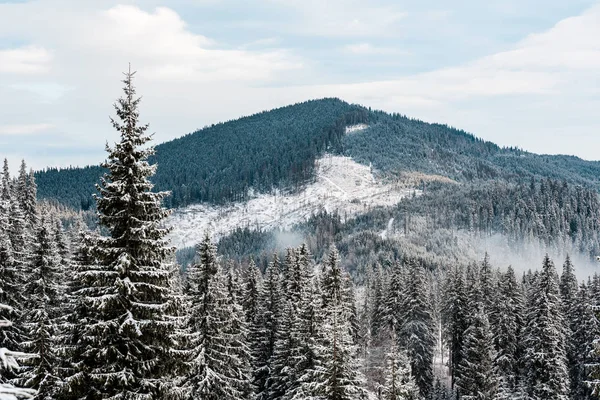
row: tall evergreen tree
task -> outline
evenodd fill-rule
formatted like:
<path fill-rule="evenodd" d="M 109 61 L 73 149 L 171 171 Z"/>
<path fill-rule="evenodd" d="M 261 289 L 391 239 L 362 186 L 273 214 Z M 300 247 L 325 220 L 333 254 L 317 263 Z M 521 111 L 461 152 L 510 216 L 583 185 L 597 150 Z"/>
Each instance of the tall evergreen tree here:
<path fill-rule="evenodd" d="M 565 332 L 562 308 L 560 300 L 558 278 L 554 264 L 546 254 L 543 263 L 542 270 L 534 285 L 530 299 L 526 341 L 527 363 L 529 394 L 534 400 L 567 400 L 569 396 L 569 377 L 565 347 Z"/>
<path fill-rule="evenodd" d="M 57 397 L 60 361 L 57 351 L 57 338 L 59 333 L 57 324 L 60 308 L 60 294 L 59 285 L 61 262 L 52 233 L 47 223 L 43 220 L 36 236 L 36 247 L 32 258 L 31 273 L 28 278 L 26 289 L 29 298 L 26 303 L 25 324 L 29 339 L 25 345 L 25 350 L 38 356 L 26 362 L 27 368 L 20 380 L 24 386 L 37 389 L 36 400 L 51 400 Z"/>
<path fill-rule="evenodd" d="M 248 382 L 245 360 L 240 355 L 240 329 L 233 326 L 242 322 L 236 319 L 228 296 L 225 278 L 220 270 L 217 260 L 216 249 L 207 234 L 198 247 L 199 262 L 189 267 L 187 294 L 190 300 L 189 327 L 189 344 L 192 354 L 186 386 L 189 399 L 221 400 L 225 399 L 240 400 L 247 396 Z"/>
<path fill-rule="evenodd" d="M 154 193 L 149 179 L 155 172 L 157 166 L 148 164 L 147 158 L 155 151 L 147 146 L 151 138 L 146 132 L 149 126 L 138 124 L 140 98 L 135 97 L 133 82 L 134 73 L 127 72 L 124 81 L 124 96 L 114 105 L 118 119 L 111 119 L 113 126 L 120 134 L 120 141 L 113 147 L 106 147 L 110 157 L 103 165 L 108 171 L 98 188 L 100 195 L 96 197 L 99 221 L 110 235 L 99 237 L 92 251 L 96 264 L 81 272 L 79 278 L 83 283 L 84 289 L 77 291 L 78 301 L 85 304 L 91 320 L 96 322 L 84 327 L 76 345 L 87 349 L 82 360 L 76 360 L 77 371 L 69 381 L 69 391 L 75 398 L 100 399 L 149 399 L 172 398 L 170 386 L 178 364 L 176 354 L 176 301 L 171 283 L 171 269 L 165 261 L 172 252 L 165 238 L 169 230 L 160 227 L 168 213 L 160 204 L 166 193 Z"/>
<path fill-rule="evenodd" d="M 510 265 L 506 272 L 501 276 L 498 301 L 493 306 L 495 325 L 491 327 L 493 332 L 496 354 L 496 358 L 494 362 L 498 378 L 502 383 L 501 388 L 507 395 L 514 393 L 519 382 L 520 369 L 519 365 L 521 333 L 520 328 L 523 322 L 523 300 L 519 284 L 518 283 L 513 269 Z"/>
<path fill-rule="evenodd" d="M 420 390 L 421 395 L 425 398 L 430 397 L 433 387 L 433 361 L 435 342 L 433 312 L 428 290 L 427 278 L 423 267 L 413 260 L 406 260 L 406 267 L 407 271 L 403 289 L 401 310 L 400 327 L 398 331 L 398 338 L 400 346 L 406 350 L 416 382 Z"/>
<path fill-rule="evenodd" d="M 257 400 L 265 400 L 269 399 L 270 386 L 272 382 L 270 378 L 273 370 L 272 366 L 272 362 L 278 330 L 278 318 L 282 304 L 282 299 L 281 286 L 279 272 L 279 261 L 277 255 L 273 255 L 273 260 L 266 269 L 259 301 L 260 306 L 258 314 L 250 333 L 250 342 L 252 354 L 253 383 Z"/>
<path fill-rule="evenodd" d="M 594 353 L 594 341 L 600 334 L 600 326 L 596 317 L 592 306 L 588 288 L 585 284 L 582 284 L 574 301 L 573 315 L 572 319 L 574 328 L 572 332 L 571 340 L 572 352 L 569 360 L 572 367 L 570 371 L 571 385 L 571 394 L 574 399 L 581 400 L 591 399 L 591 388 L 588 382 L 588 364 L 597 363 L 599 358 Z"/>
<path fill-rule="evenodd" d="M 468 325 L 467 318 L 467 301 L 468 303 L 464 278 L 464 270 L 459 266 L 455 266 L 448 272 L 445 285 L 442 314 L 443 328 L 443 335 L 449 350 L 449 368 L 451 380 L 451 387 L 454 387 L 457 366 L 461 363 L 463 353 L 464 333 Z"/>
<path fill-rule="evenodd" d="M 336 248 L 332 247 L 323 267 L 323 275 L 321 280 L 323 320 L 320 336 L 321 341 L 319 352 L 322 363 L 315 371 L 311 385 L 313 396 L 327 400 L 354 400 L 366 398 L 366 393 L 363 388 L 363 383 L 359 371 L 356 356 L 356 350 L 351 335 L 351 329 L 349 319 L 348 307 L 345 303 L 343 273 L 340 266 L 339 254 Z"/>
<path fill-rule="evenodd" d="M 0 399 L 5 400 L 32 400 L 36 394 L 36 390 L 16 387 L 11 384 L 6 382 L 4 378 L 7 371 L 20 369 L 17 361 L 30 358 L 34 355 L 9 350 L 9 349 L 0 346 Z M 11 321 L 0 317 L 0 330 L 10 326 Z M 3 314 L 6 314 L 6 310 L 11 308 L 5 304 L 0 303 L 0 310 L 4 311 Z"/>
<path fill-rule="evenodd" d="M 399 349 L 396 343 L 395 334 L 390 342 L 390 348 L 386 358 L 385 381 L 382 392 L 382 400 L 419 400 L 422 398 L 411 371 L 410 364 L 405 353 Z"/>

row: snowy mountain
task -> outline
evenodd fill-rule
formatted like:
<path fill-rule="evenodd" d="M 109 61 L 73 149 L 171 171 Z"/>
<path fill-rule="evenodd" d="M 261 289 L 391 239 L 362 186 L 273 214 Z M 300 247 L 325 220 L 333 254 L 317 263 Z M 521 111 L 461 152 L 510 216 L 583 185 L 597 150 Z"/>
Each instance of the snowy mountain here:
<path fill-rule="evenodd" d="M 305 221 L 318 211 L 336 212 L 349 217 L 372 209 L 379 206 L 391 206 L 397 204 L 399 200 L 411 194 L 419 194 L 420 190 L 415 190 L 375 175 L 370 167 L 358 163 L 348 157 L 328 154 L 317 160 L 316 180 L 299 191 L 290 193 L 278 191 L 272 194 L 257 194 L 250 200 L 221 206 L 217 205 L 199 204 L 177 209 L 169 219 L 167 224 L 173 229 L 170 238 L 176 247 L 188 247 L 200 242 L 206 231 L 217 239 L 232 232 L 235 228 L 244 227 L 263 230 L 281 229 L 289 230 L 296 224 Z M 355 125 L 347 128 L 348 133 L 367 128 Z"/>

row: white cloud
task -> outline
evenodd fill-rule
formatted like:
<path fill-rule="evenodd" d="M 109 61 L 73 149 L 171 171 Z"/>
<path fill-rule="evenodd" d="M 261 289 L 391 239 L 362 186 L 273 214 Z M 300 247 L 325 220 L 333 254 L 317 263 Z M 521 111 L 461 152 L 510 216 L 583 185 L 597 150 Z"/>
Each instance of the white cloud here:
<path fill-rule="evenodd" d="M 27 46 L 18 48 L 0 50 L 0 73 L 13 74 L 38 74 L 48 72 L 50 68 L 51 56 L 49 52 L 43 48 L 35 46 Z"/>
<path fill-rule="evenodd" d="M 383 4 L 373 1 L 368 2 L 357 0 L 268 0 L 273 3 L 285 7 L 297 17 L 292 21 L 281 25 L 279 29 L 307 35 L 337 37 L 378 37 L 391 36 L 400 32 L 402 28 L 400 22 L 407 16 L 406 12 L 395 5 Z"/>
<path fill-rule="evenodd" d="M 343 47 L 342 50 L 347 53 L 358 55 L 392 55 L 407 54 L 399 49 L 391 47 L 378 47 L 366 42 L 361 42 L 359 43 L 349 44 Z"/>
<path fill-rule="evenodd" d="M 0 125 L 0 135 L 25 135 L 38 133 L 46 131 L 54 127 L 52 124 L 44 123 L 40 123 L 38 124 L 31 124 L 17 125 L 19 124 L 11 125 Z"/>

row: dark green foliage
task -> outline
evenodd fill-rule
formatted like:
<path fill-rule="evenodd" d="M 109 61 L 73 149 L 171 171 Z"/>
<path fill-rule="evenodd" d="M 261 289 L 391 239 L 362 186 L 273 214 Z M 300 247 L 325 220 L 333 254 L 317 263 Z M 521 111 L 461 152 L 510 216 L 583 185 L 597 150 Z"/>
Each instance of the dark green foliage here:
<path fill-rule="evenodd" d="M 347 155 L 364 164 L 372 163 L 375 168 L 392 175 L 408 171 L 415 171 L 446 176 L 461 182 L 480 180 L 504 179 L 516 182 L 532 177 L 564 180 L 595 189 L 600 188 L 600 163 L 585 161 L 575 157 L 538 155 L 512 148 L 501 148 L 465 132 L 441 124 L 430 124 L 396 114 L 368 111 L 362 107 L 349 104 L 337 99 L 320 99 L 301 103 L 210 126 L 172 141 L 157 146 L 156 155 L 149 160 L 158 163 L 159 167 L 153 182 L 158 190 L 170 190 L 174 195 L 165 201 L 168 206 L 175 207 L 200 202 L 220 203 L 247 199 L 249 187 L 264 193 L 274 188 L 293 189 L 311 180 L 314 172 L 314 160 L 327 150 Z M 94 205 L 90 197 L 94 185 L 104 171 L 101 167 L 92 166 L 83 168 L 50 169 L 36 173 L 40 199 L 56 199 L 75 208 L 88 209 Z M 344 126 L 356 123 L 369 123 L 369 129 L 344 136 Z"/>
<path fill-rule="evenodd" d="M 446 176 L 459 181 L 483 180 L 500 178 L 512 180 L 519 180 L 527 176 L 544 177 L 556 179 L 566 179 L 573 183 L 600 188 L 600 162 L 585 161 L 573 156 L 557 156 L 539 155 L 513 148 L 502 148 L 490 142 L 485 141 L 463 131 L 442 124 L 431 124 L 397 114 L 389 114 L 382 112 L 370 112 L 369 117 L 370 128 L 360 133 L 346 136 L 343 141 L 344 153 L 365 164 L 371 162 L 375 168 L 388 172 L 415 171 Z"/>
<path fill-rule="evenodd" d="M 157 173 L 152 180 L 158 190 L 171 190 L 173 195 L 165 201 L 168 206 L 175 207 L 203 201 L 217 203 L 246 199 L 250 187 L 262 192 L 274 188 L 293 188 L 306 182 L 313 177 L 315 159 L 327 149 L 339 150 L 345 125 L 367 121 L 367 112 L 362 108 L 334 99 L 322 99 L 297 104 L 210 126 L 156 147 L 156 153 L 149 161 L 159 165 Z M 99 166 L 61 170 L 50 169 L 36 173 L 40 199 L 52 198 L 76 208 L 88 209 L 93 205 L 90 198 L 94 185 L 104 171 Z"/>
<path fill-rule="evenodd" d="M 100 224 L 107 229 L 109 236 L 98 237 L 91 249 L 91 264 L 76 273 L 74 287 L 82 288 L 72 293 L 79 308 L 86 310 L 89 323 L 81 319 L 75 321 L 82 327 L 72 330 L 81 334 L 68 340 L 84 351 L 76 354 L 72 361 L 75 368 L 65 391 L 72 398 L 98 399 L 102 398 L 146 400 L 150 399 L 173 398 L 168 395 L 177 364 L 175 336 L 177 328 L 175 318 L 177 303 L 171 280 L 171 270 L 166 260 L 172 251 L 165 238 L 168 231 L 160 226 L 168 213 L 160 204 L 166 193 L 153 193 L 148 178 L 154 174 L 155 166 L 149 164 L 147 158 L 154 150 L 147 144 L 152 138 L 146 134 L 147 126 L 138 123 L 138 106 L 140 99 L 136 98 L 132 81 L 133 73 L 127 73 L 125 79 L 124 96 L 114 105 L 118 120 L 112 120 L 113 126 L 120 134 L 120 142 L 107 149 L 109 156 L 105 166 L 109 170 L 98 187 L 100 194 L 96 199 Z"/>

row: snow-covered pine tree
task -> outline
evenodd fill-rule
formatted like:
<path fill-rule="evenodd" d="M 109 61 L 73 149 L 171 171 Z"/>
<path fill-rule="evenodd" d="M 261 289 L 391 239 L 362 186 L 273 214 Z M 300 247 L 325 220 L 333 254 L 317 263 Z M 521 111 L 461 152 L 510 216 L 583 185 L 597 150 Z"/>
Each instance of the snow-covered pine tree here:
<path fill-rule="evenodd" d="M 427 279 L 424 269 L 416 260 L 405 260 L 406 271 L 402 295 L 400 328 L 397 332 L 400 347 L 406 350 L 414 376 L 422 397 L 428 398 L 432 392 L 434 380 L 433 373 L 433 362 L 435 343 L 433 312 L 428 289 Z"/>
<path fill-rule="evenodd" d="M 493 362 L 495 358 L 495 354 L 492 335 L 487 317 L 485 311 L 483 302 L 480 298 L 473 307 L 470 307 L 472 313 L 469 317 L 469 325 L 464 335 L 464 340 L 463 357 L 458 367 L 460 370 L 460 377 L 456 384 L 460 398 L 476 400 L 494 400 L 496 395 L 498 378 L 495 373 Z"/>
<path fill-rule="evenodd" d="M 283 297 L 276 314 L 277 322 L 277 328 L 273 353 L 270 362 L 270 373 L 267 384 L 268 388 L 268 398 L 275 400 L 284 399 L 292 390 L 296 378 L 291 361 L 293 347 L 292 335 L 293 319 L 293 308 L 289 298 Z"/>
<path fill-rule="evenodd" d="M 11 242 L 9 238 L 10 225 L 7 216 L 0 209 L 0 304 L 5 304 L 6 307 L 0 307 L 0 319 L 8 321 L 13 321 L 20 320 L 21 324 L 7 324 L 0 332 L 0 347 L 11 348 L 9 349 L 20 350 L 25 339 L 24 332 L 22 328 L 22 316 L 24 303 L 25 299 L 23 293 L 22 285 L 25 279 L 23 270 L 13 257 L 13 250 Z M 14 370 L 5 371 L 5 376 L 9 376 L 14 373 Z"/>
<path fill-rule="evenodd" d="M 5 376 L 7 371 L 19 369 L 18 361 L 31 358 L 35 355 L 12 351 L 4 347 L 0 347 L 0 400 L 28 400 L 33 399 L 36 394 L 36 390 L 16 387 L 11 384 L 6 382 Z M 10 327 L 11 321 L 0 316 L 0 330 Z M 2 315 L 11 314 L 10 306 L 0 303 L 0 311 L 2 311 Z"/>
<path fill-rule="evenodd" d="M 35 400 L 51 400 L 56 398 L 59 385 L 59 374 L 60 361 L 57 351 L 57 339 L 59 335 L 57 323 L 60 307 L 60 294 L 59 285 L 61 262 L 52 233 L 48 224 L 43 219 L 36 235 L 35 246 L 31 262 L 31 271 L 28 277 L 25 290 L 28 294 L 28 299 L 25 305 L 26 310 L 24 316 L 28 339 L 24 345 L 26 352 L 38 355 L 25 363 L 27 367 L 19 380 L 23 386 L 33 388 L 39 392 L 35 395 Z"/>
<path fill-rule="evenodd" d="M 323 321 L 323 310 L 321 306 L 322 297 L 317 279 L 310 279 L 306 281 L 307 288 L 303 294 L 302 303 L 300 309 L 300 313 L 293 321 L 291 336 L 295 345 L 291 352 L 290 362 L 294 369 L 294 377 L 295 381 L 285 399 L 299 400 L 304 399 L 311 399 L 314 393 L 311 388 L 312 382 L 316 380 L 322 370 L 323 360 L 320 356 L 321 333 L 319 329 Z"/>
<path fill-rule="evenodd" d="M 565 347 L 565 335 L 564 322 L 559 292 L 558 277 L 554 264 L 546 254 L 543 263 L 542 270 L 532 289 L 528 313 L 527 330 L 525 337 L 529 395 L 535 400 L 567 400 L 569 396 L 569 386 L 570 386 Z"/>
<path fill-rule="evenodd" d="M 494 362 L 498 378 L 502 383 L 500 389 L 509 394 L 516 390 L 519 379 L 520 368 L 519 367 L 519 357 L 521 330 L 523 306 L 523 299 L 520 287 L 516 280 L 516 277 L 513 269 L 510 265 L 507 270 L 501 277 L 499 284 L 499 292 L 497 301 L 492 307 L 495 323 L 492 327 L 496 352 L 496 358 Z"/>
<path fill-rule="evenodd" d="M 246 321 L 246 315 L 239 299 L 243 294 L 243 288 L 240 282 L 239 276 L 236 270 L 230 266 L 227 272 L 227 304 L 230 314 L 226 332 L 223 332 L 229 337 L 229 344 L 227 349 L 229 354 L 232 376 L 236 382 L 236 388 L 240 393 L 240 399 L 248 399 L 253 393 L 251 382 L 252 371 L 251 368 L 251 354 L 247 343 L 249 335 L 248 328 Z"/>
<path fill-rule="evenodd" d="M 24 160 L 22 160 L 17 179 L 15 189 L 15 197 L 22 211 L 28 228 L 32 231 L 36 229 L 38 221 L 36 201 L 37 189 L 33 172 L 27 173 L 27 166 Z"/>
<path fill-rule="evenodd" d="M 571 396 L 578 400 L 584 400 L 591 399 L 591 389 L 587 382 L 588 378 L 588 370 L 587 365 L 597 362 L 600 357 L 595 356 L 594 351 L 593 342 L 600 334 L 600 326 L 593 310 L 589 293 L 589 290 L 585 284 L 581 284 L 577 296 L 574 300 L 575 305 L 571 312 L 574 314 L 572 318 L 574 329 L 572 332 L 571 343 L 573 350 L 571 362 L 573 366 L 571 370 Z"/>
<path fill-rule="evenodd" d="M 468 326 L 467 317 L 467 299 L 464 274 L 464 269 L 460 266 L 454 266 L 448 272 L 443 294 L 442 317 L 443 336 L 449 350 L 449 358 L 448 362 L 452 388 L 454 387 L 457 366 L 461 363 L 463 353 L 464 333 Z"/>
<path fill-rule="evenodd" d="M 245 319 L 249 328 L 254 322 L 259 314 L 260 302 L 259 304 L 261 290 L 262 276 L 253 259 L 251 259 L 244 275 L 244 284 L 243 297 L 241 302 L 245 315 Z"/>
<path fill-rule="evenodd" d="M 160 226 L 168 213 L 160 204 L 167 193 L 154 193 L 149 179 L 157 168 L 146 160 L 155 150 L 147 146 L 152 137 L 146 133 L 148 126 L 138 123 L 140 99 L 135 97 L 133 82 L 134 72 L 125 72 L 124 95 L 114 105 L 118 119 L 111 119 L 113 127 L 120 133 L 120 141 L 113 147 L 107 147 L 108 159 L 103 165 L 108 171 L 98 188 L 100 194 L 96 197 L 99 221 L 109 234 L 98 238 L 92 249 L 94 264 L 80 272 L 78 278 L 83 287 L 74 293 L 79 303 L 85 304 L 88 322 L 81 330 L 74 346 L 85 348 L 81 359 L 74 359 L 75 373 L 68 381 L 67 391 L 76 397 L 144 400 L 149 399 L 173 398 L 170 387 L 177 365 L 175 336 L 177 322 L 174 317 L 176 303 L 171 282 L 171 269 L 165 261 L 172 252 L 165 237 L 169 231 Z"/>
<path fill-rule="evenodd" d="M 375 341 L 379 337 L 382 330 L 385 330 L 386 326 L 385 317 L 385 290 L 382 276 L 383 272 L 380 264 L 376 264 L 374 267 L 373 280 L 371 284 L 371 307 L 370 332 Z"/>
<path fill-rule="evenodd" d="M 358 361 L 356 357 L 356 349 L 352 339 L 347 305 L 345 303 L 343 274 L 340 264 L 339 254 L 336 248 L 332 246 L 323 267 L 321 281 L 323 322 L 320 326 L 320 331 L 318 335 L 320 341 L 318 350 L 321 363 L 313 372 L 310 384 L 306 387 L 314 399 L 335 400 L 354 400 L 366 398 L 366 392 L 363 387 L 362 377 L 360 374 Z"/>
<path fill-rule="evenodd" d="M 2 190 L 0 194 L 0 199 L 5 202 L 10 201 L 12 192 L 12 181 L 10 176 L 10 172 L 8 162 L 8 161 L 5 157 L 3 164 L 2 178 L 1 180 L 2 184 L 1 186 Z"/>
<path fill-rule="evenodd" d="M 573 333 L 577 328 L 575 319 L 576 315 L 575 311 L 578 292 L 578 282 L 574 271 L 574 267 L 568 254 L 564 263 L 559 285 L 560 289 L 560 294 L 565 326 L 566 346 L 566 351 L 570 376 L 572 389 L 575 385 L 574 381 L 578 374 L 578 362 L 576 354 L 578 353 L 577 347 L 573 340 Z"/>
<path fill-rule="evenodd" d="M 480 278 L 482 298 L 484 303 L 485 311 L 487 315 L 491 315 L 491 309 L 495 303 L 496 289 L 497 285 L 496 285 L 494 272 L 491 264 L 489 255 L 486 251 L 483 261 L 482 261 L 479 274 Z M 488 318 L 492 324 L 493 322 L 493 318 Z"/>
<path fill-rule="evenodd" d="M 319 306 L 315 300 L 315 293 L 312 278 L 312 266 L 310 260 L 310 254 L 305 244 L 294 250 L 293 264 L 288 268 L 287 306 L 289 310 L 289 319 L 281 315 L 279 319 L 280 334 L 276 343 L 273 371 L 275 377 L 279 377 L 276 381 L 284 381 L 285 393 L 281 398 L 285 399 L 302 398 L 307 395 L 304 391 L 303 381 L 313 372 L 318 363 L 317 338 L 317 326 L 320 319 L 316 313 Z"/>
<path fill-rule="evenodd" d="M 277 333 L 278 329 L 278 317 L 282 303 L 282 299 L 281 286 L 279 272 L 280 267 L 277 255 L 273 255 L 273 260 L 268 266 L 266 270 L 260 295 L 259 310 L 257 317 L 250 331 L 250 344 L 252 355 L 253 383 L 257 400 L 269 400 L 270 380 L 272 372 L 271 360 L 274 352 Z"/>
<path fill-rule="evenodd" d="M 198 247 L 198 263 L 188 267 L 188 284 L 186 290 L 190 305 L 188 324 L 189 334 L 189 347 L 191 351 L 190 367 L 185 386 L 188 399 L 219 400 L 227 399 L 240 400 L 247 396 L 248 380 L 245 360 L 239 355 L 240 337 L 240 330 L 233 327 L 235 318 L 227 292 L 226 282 L 217 260 L 216 247 L 211 243 L 210 236 L 206 235 Z"/>
<path fill-rule="evenodd" d="M 343 293 L 344 299 L 343 301 L 347 309 L 348 316 L 350 327 L 351 336 L 353 340 L 353 344 L 358 345 L 360 339 L 359 334 L 360 328 L 359 324 L 358 313 L 356 305 L 356 300 L 354 290 L 354 285 L 351 277 L 349 273 L 344 273 L 344 289 Z"/>
<path fill-rule="evenodd" d="M 398 348 L 396 341 L 395 334 L 392 334 L 392 339 L 390 342 L 390 347 L 386 359 L 386 368 L 384 373 L 385 379 L 385 383 L 381 391 L 381 400 L 418 400 L 422 399 L 418 388 L 412 375 L 410 364 L 406 355 L 403 351 Z"/>

